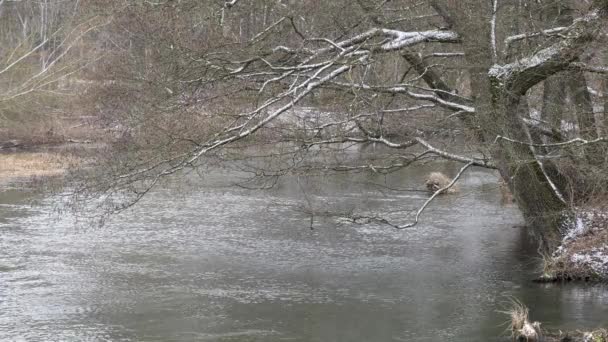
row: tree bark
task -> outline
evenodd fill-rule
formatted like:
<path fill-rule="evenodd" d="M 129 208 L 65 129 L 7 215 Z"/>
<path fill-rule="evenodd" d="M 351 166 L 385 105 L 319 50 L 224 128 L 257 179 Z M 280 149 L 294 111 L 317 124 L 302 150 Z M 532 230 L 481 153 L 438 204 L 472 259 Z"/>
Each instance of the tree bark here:
<path fill-rule="evenodd" d="M 568 81 L 568 85 L 572 101 L 574 105 L 579 129 L 580 136 L 585 139 L 590 140 L 597 138 L 598 130 L 596 123 L 591 97 L 583 71 L 576 70 L 569 73 Z M 587 161 L 592 165 L 598 165 L 603 163 L 600 146 L 596 144 L 592 144 L 585 147 L 584 151 Z"/>
<path fill-rule="evenodd" d="M 533 228 L 539 241 L 545 248 L 554 249 L 559 238 L 559 213 L 566 209 L 565 204 L 555 191 L 563 186 L 555 184 L 555 180 L 550 179 L 543 166 L 537 159 L 533 148 L 528 145 L 499 141 L 492 151 L 492 155 L 497 161 L 501 175 L 511 189 L 528 225 Z M 516 96 L 495 84 L 492 89 L 494 96 L 493 111 L 489 114 L 493 119 L 495 127 L 502 127 L 495 135 L 505 136 L 523 142 L 533 142 L 527 127 L 521 120 L 521 115 L 512 115 L 520 107 L 521 96 Z M 486 126 L 486 130 L 490 128 Z"/>
<path fill-rule="evenodd" d="M 543 120 L 547 121 L 552 129 L 560 130 L 564 111 L 566 95 L 566 88 L 564 80 L 557 75 L 548 77 L 544 82 L 543 99 L 541 117 Z"/>
<path fill-rule="evenodd" d="M 527 222 L 533 229 L 544 248 L 553 249 L 560 239 L 559 227 L 560 213 L 567 208 L 564 197 L 558 190 L 566 185 L 557 183 L 560 179 L 551 179 L 544 165 L 536 157 L 534 148 L 526 143 L 532 143 L 531 135 L 518 110 L 522 97 L 530 87 L 563 70 L 580 55 L 589 42 L 596 36 L 601 24 L 597 17 L 593 15 L 577 23 L 571 35 L 551 46 L 513 63 L 494 67 L 491 44 L 491 30 L 490 23 L 476 18 L 489 16 L 492 10 L 489 1 L 477 0 L 465 0 L 457 2 L 436 0 L 434 4 L 435 8 L 442 8 L 438 14 L 451 16 L 448 20 L 463 38 L 463 43 L 470 73 L 471 87 L 476 106 L 477 120 L 488 142 L 497 141 L 491 148 L 491 153 L 497 164 L 502 177 L 509 185 Z M 597 1 L 599 16 L 603 16 L 608 6 L 607 1 Z M 513 143 L 502 140 L 496 140 L 500 135 L 523 143 Z M 473 17 L 471 12 L 465 9 L 475 8 L 477 16 Z"/>
<path fill-rule="evenodd" d="M 604 136 L 608 136 L 608 76 L 605 76 L 603 80 L 603 130 L 602 135 Z"/>

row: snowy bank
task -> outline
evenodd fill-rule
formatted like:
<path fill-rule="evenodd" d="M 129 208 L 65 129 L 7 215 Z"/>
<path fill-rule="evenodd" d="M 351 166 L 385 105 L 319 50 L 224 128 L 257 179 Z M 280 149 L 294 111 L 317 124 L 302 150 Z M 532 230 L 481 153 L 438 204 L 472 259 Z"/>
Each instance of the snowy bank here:
<path fill-rule="evenodd" d="M 545 258 L 545 265 L 543 274 L 539 280 L 544 281 L 571 280 L 602 281 L 608 281 L 608 210 L 602 209 L 578 209 L 576 213 L 565 217 L 561 229 L 563 238 L 561 244 L 551 256 Z"/>

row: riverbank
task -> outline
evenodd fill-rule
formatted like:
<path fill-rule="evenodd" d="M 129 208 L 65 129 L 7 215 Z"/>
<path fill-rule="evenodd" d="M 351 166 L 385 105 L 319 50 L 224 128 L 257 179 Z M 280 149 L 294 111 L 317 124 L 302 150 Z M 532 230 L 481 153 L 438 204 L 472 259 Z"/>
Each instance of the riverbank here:
<path fill-rule="evenodd" d="M 541 277 L 537 280 L 540 282 L 579 281 L 608 282 L 608 211 L 603 208 L 579 208 L 575 214 L 568 217 L 564 221 L 562 229 L 563 237 L 559 248 L 549 256 L 544 256 L 544 267 Z"/>
<path fill-rule="evenodd" d="M 59 150 L 50 150 L 46 151 L 35 151 L 37 152 L 22 151 L 8 152 L 0 153 L 0 184 L 4 184 L 17 181 L 27 181 L 37 179 L 42 179 L 61 176 L 69 170 L 82 165 L 83 159 L 65 151 Z"/>
<path fill-rule="evenodd" d="M 560 330 L 556 331 L 546 330 L 541 327 L 543 323 L 536 321 L 531 321 L 529 315 L 529 308 L 520 302 L 515 300 L 509 310 L 503 313 L 509 314 L 510 322 L 511 337 L 512 341 L 533 342 L 608 342 L 608 330 L 604 329 L 597 329 L 590 331 L 580 331 L 580 330 L 564 332 Z"/>
<path fill-rule="evenodd" d="M 547 332 L 539 339 L 525 339 L 525 337 L 521 338 L 515 341 L 522 341 L 533 342 L 537 341 L 550 342 L 604 342 L 608 341 L 608 330 L 604 329 L 598 329 L 591 331 L 584 331 L 564 332 L 560 331 L 556 332 Z"/>

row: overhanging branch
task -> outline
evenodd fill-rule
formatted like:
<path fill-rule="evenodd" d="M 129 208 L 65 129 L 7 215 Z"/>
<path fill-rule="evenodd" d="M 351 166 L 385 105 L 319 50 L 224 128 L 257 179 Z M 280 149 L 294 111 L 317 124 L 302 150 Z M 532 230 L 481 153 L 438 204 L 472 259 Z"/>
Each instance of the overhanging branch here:
<path fill-rule="evenodd" d="M 529 56 L 505 65 L 493 65 L 488 74 L 496 87 L 500 87 L 510 93 L 517 95 L 522 95 L 531 87 L 545 79 L 549 76 L 565 69 L 582 54 L 584 50 L 599 34 L 608 12 L 608 0 L 595 1 L 595 7 L 586 15 L 575 20 L 563 33 L 563 37 L 560 41 Z"/>

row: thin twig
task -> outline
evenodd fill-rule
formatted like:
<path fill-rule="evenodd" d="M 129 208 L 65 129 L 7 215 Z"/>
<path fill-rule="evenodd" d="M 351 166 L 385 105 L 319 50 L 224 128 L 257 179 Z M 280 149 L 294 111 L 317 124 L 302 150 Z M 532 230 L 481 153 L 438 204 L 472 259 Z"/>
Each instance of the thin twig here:
<path fill-rule="evenodd" d="M 415 217 L 414 221 L 408 224 L 394 227 L 397 229 L 404 229 L 413 227 L 418 224 L 420 216 L 426 208 L 432 201 L 436 197 L 440 194 L 452 187 L 458 180 L 461 176 L 469 167 L 474 165 L 474 162 L 469 162 L 463 166 L 449 184 L 441 188 L 434 192 L 432 196 L 428 198 L 422 206 L 418 210 Z"/>
<path fill-rule="evenodd" d="M 552 143 L 533 143 L 521 141 L 499 135 L 494 139 L 494 145 L 500 140 L 504 140 L 513 143 L 518 144 L 535 147 L 557 147 L 570 145 L 575 144 L 585 145 L 603 142 L 608 142 L 608 138 L 602 137 L 597 138 L 592 140 L 588 140 L 578 137 L 564 142 Z"/>

